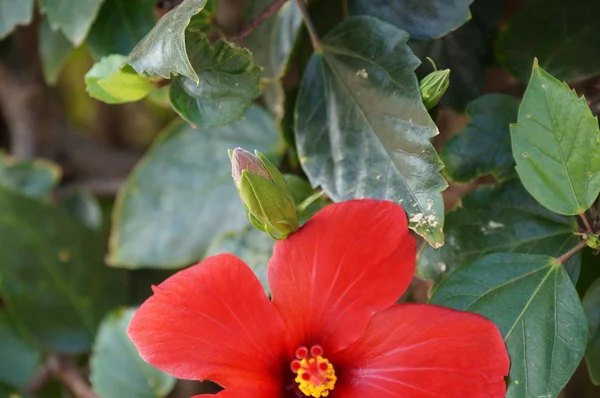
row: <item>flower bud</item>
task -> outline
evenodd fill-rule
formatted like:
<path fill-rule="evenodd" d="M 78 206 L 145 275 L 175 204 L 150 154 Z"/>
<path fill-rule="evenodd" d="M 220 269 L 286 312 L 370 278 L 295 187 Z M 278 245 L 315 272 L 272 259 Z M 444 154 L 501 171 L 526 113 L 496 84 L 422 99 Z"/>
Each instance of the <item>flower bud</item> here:
<path fill-rule="evenodd" d="M 436 70 L 423 78 L 420 83 L 420 88 L 423 102 L 428 110 L 432 109 L 436 105 L 437 105 L 441 98 L 449 87 L 449 78 L 450 72 L 449 68 L 444 70 Z"/>
<path fill-rule="evenodd" d="M 242 201 L 249 213 L 249 219 L 256 227 L 265 232 L 274 239 L 284 239 L 299 228 L 297 215 L 293 197 L 287 183 L 280 172 L 258 151 L 253 154 L 241 148 L 228 152 L 232 163 L 232 175 L 237 189 Z"/>
<path fill-rule="evenodd" d="M 584 235 L 584 237 L 588 246 L 592 249 L 599 249 L 600 247 L 600 237 L 597 235 L 589 235 L 588 234 Z"/>

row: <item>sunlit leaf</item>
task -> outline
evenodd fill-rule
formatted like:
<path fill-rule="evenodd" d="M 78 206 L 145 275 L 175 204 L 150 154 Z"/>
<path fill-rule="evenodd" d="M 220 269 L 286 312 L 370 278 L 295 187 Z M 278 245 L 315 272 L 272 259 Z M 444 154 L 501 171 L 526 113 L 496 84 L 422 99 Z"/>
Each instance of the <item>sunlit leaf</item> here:
<path fill-rule="evenodd" d="M 433 293 L 430 303 L 465 311 L 476 312 L 488 318 L 498 326 L 505 340 L 511 361 L 507 398 L 540 397 L 557 397 L 579 365 L 584 354 L 588 336 L 585 316 L 578 294 L 564 268 L 553 257 L 511 253 L 499 253 L 484 257 L 473 263 L 459 268 L 440 283 Z"/>
<path fill-rule="evenodd" d="M 512 178 L 515 174 L 510 137 L 510 123 L 516 122 L 519 104 L 518 100 L 510 96 L 499 94 L 490 94 L 481 97 L 469 104 L 467 111 L 470 120 L 466 127 L 457 135 L 452 137 L 446 144 L 440 153 L 442 159 L 446 167 L 443 172 L 452 180 L 459 182 L 467 182 L 475 178 L 491 173 L 500 181 Z"/>
<path fill-rule="evenodd" d="M 429 139 L 439 133 L 423 104 L 414 70 L 420 63 L 406 44 L 409 35 L 393 26 L 372 17 L 352 17 L 322 38 L 322 51 L 314 54 L 304 75 L 296 107 L 296 139 L 301 162 L 313 186 L 322 186 L 329 197 L 336 201 L 365 197 L 391 200 L 401 204 L 408 214 L 411 227 L 435 247 L 443 245 L 444 212 L 441 191 L 447 186 L 439 171 L 443 165 Z"/>
<path fill-rule="evenodd" d="M 210 242 L 215 236 L 228 231 L 238 231 L 249 225 L 246 212 L 238 195 L 231 176 L 231 166 L 226 150 L 238 147 L 269 153 L 277 143 L 277 133 L 274 128 L 273 119 L 264 111 L 257 107 L 252 107 L 241 121 L 216 128 L 206 129 L 195 129 L 184 123 L 176 123 L 166 130 L 156 141 L 145 157 L 130 176 L 119 196 L 114 212 L 109 261 L 116 266 L 131 268 L 149 267 L 158 268 L 178 268 L 201 260 Z"/>
<path fill-rule="evenodd" d="M 91 373 L 90 377 L 93 389 L 99 396 L 108 398 L 117 397 L 140 398 L 159 398 L 166 397 L 175 384 L 175 378 L 162 372 L 144 361 L 139 355 L 136 348 L 127 335 L 127 328 L 136 309 L 118 309 L 108 314 L 101 324 L 94 344 L 93 351 L 90 361 Z"/>
<path fill-rule="evenodd" d="M 596 199 L 600 191 L 600 132 L 597 120 L 592 114 L 584 97 L 580 97 L 565 84 L 555 79 L 535 63 L 533 69 L 531 79 L 519 109 L 518 123 L 511 126 L 511 133 L 513 154 L 516 161 L 516 169 L 525 187 L 538 202 L 556 213 L 570 215 L 578 214 L 586 211 Z"/>

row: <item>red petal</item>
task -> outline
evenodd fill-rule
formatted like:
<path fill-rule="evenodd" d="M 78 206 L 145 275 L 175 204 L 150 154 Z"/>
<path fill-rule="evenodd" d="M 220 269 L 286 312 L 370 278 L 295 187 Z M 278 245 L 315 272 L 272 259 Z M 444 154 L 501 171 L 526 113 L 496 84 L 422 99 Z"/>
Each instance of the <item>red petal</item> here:
<path fill-rule="evenodd" d="M 210 394 L 206 394 L 198 395 L 191 398 L 207 398 L 211 397 L 220 398 L 280 398 L 281 396 L 279 391 L 275 390 L 259 389 L 254 387 L 244 386 L 239 387 L 229 388 L 221 391 L 215 395 Z"/>
<path fill-rule="evenodd" d="M 509 360 L 505 345 L 498 329 L 492 322 L 479 315 L 430 305 L 400 304 L 374 315 L 364 335 L 355 343 L 331 359 L 335 366 L 340 368 L 340 378 L 335 390 L 336 396 L 347 398 L 361 398 L 375 396 L 382 398 L 395 398 L 400 397 L 423 398 L 439 397 L 450 398 L 504 398 L 506 390 L 504 378 L 509 372 Z"/>
<path fill-rule="evenodd" d="M 393 304 L 407 288 L 413 276 L 416 253 L 415 241 L 409 234 L 405 213 L 400 206 L 391 202 L 366 199 L 343 202 L 328 206 L 313 217 L 299 230 L 284 240 L 276 243 L 269 265 L 268 276 L 272 294 L 272 301 L 282 316 L 288 330 L 291 351 L 302 345 L 321 344 L 327 354 L 345 348 L 363 333 L 373 312 L 386 308 Z"/>
<path fill-rule="evenodd" d="M 256 277 L 249 267 L 234 256 L 226 254 L 207 258 L 201 263 L 179 272 L 171 277 L 154 289 L 154 294 L 136 312 L 129 326 L 128 333 L 143 359 L 154 366 L 178 378 L 203 380 L 210 379 L 225 387 L 258 383 L 266 387 L 279 387 L 281 383 L 283 343 L 283 324 L 276 310 L 269 301 Z"/>

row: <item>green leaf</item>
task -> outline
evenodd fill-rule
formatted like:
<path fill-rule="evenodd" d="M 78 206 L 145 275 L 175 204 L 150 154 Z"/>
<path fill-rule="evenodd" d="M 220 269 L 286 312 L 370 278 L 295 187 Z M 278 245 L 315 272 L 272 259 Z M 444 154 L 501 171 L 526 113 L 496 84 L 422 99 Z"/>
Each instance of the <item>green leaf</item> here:
<path fill-rule="evenodd" d="M 212 48 L 206 36 L 201 33 L 188 33 L 187 41 L 190 59 L 199 79 L 199 83 L 187 77 L 179 76 L 174 78 L 170 92 L 170 98 L 173 108 L 186 120 L 192 124 L 202 127 L 210 127 L 224 125 L 240 119 L 251 105 L 253 100 L 259 96 L 260 68 L 254 65 L 252 54 L 246 49 L 221 41 L 217 42 Z"/>
<path fill-rule="evenodd" d="M 288 0 L 277 13 L 268 19 L 256 29 L 246 38 L 245 43 L 254 56 L 257 65 L 262 66 L 262 76 L 268 81 L 264 88 L 264 98 L 268 109 L 279 119 L 283 117 L 283 105 L 284 95 L 280 80 L 284 75 L 288 67 L 289 60 L 301 30 L 303 19 L 297 2 Z M 247 23 L 271 4 L 272 0 L 251 0 L 249 4 Z"/>
<path fill-rule="evenodd" d="M 56 83 L 62 69 L 73 49 L 72 45 L 60 31 L 53 31 L 48 22 L 47 18 L 44 18 L 38 27 L 38 33 L 39 51 L 43 69 L 44 78 L 47 84 L 52 85 Z"/>
<path fill-rule="evenodd" d="M 17 25 L 26 25 L 31 22 L 33 15 L 33 0 L 0 0 L 0 39 L 2 39 L 13 31 Z"/>
<path fill-rule="evenodd" d="M 371 15 L 386 21 L 408 32 L 413 39 L 424 40 L 440 37 L 457 28 L 471 18 L 469 7 L 473 0 L 347 0 L 348 7 L 351 15 Z"/>
<path fill-rule="evenodd" d="M 163 16 L 156 25 L 136 46 L 129 55 L 126 62 L 130 64 L 139 74 L 157 75 L 166 78 L 170 78 L 172 74 L 178 74 L 189 78 L 198 84 L 199 79 L 187 55 L 186 48 L 185 31 L 192 17 L 200 12 L 206 4 L 208 0 L 184 0 L 181 4 Z"/>
<path fill-rule="evenodd" d="M 505 181 L 515 176 L 514 161 L 512 154 L 510 136 L 510 123 L 516 123 L 519 103 L 515 98 L 501 94 L 490 94 L 481 97 L 468 105 L 467 110 L 470 121 L 460 134 L 452 137 L 442 149 L 440 156 L 446 167 L 443 172 L 453 181 L 465 182 L 490 173 L 499 181 Z"/>
<path fill-rule="evenodd" d="M 75 46 L 82 44 L 87 35 L 90 28 L 95 19 L 104 0 L 38 0 L 39 7 L 43 13 L 45 13 L 52 29 L 56 30 L 60 29 L 68 40 Z"/>
<path fill-rule="evenodd" d="M 445 230 L 447 243 L 444 247 L 435 250 L 425 245 L 418 258 L 417 271 L 420 276 L 426 279 L 439 279 L 455 268 L 469 263 L 486 254 L 501 252 L 515 252 L 558 256 L 565 253 L 579 242 L 580 238 L 573 234 L 577 229 L 577 222 L 574 218 L 557 215 L 549 211 L 535 201 L 516 179 L 498 187 L 482 187 L 462 199 L 462 206 L 448 213 Z M 576 254 L 565 265 L 574 281 L 577 280 L 582 255 Z"/>
<path fill-rule="evenodd" d="M 496 45 L 496 54 L 498 61 L 520 81 L 525 83 L 529 79 L 533 58 L 537 57 L 541 66 L 557 79 L 571 82 L 584 80 L 600 73 L 600 54 L 597 50 L 600 46 L 600 38 L 597 27 L 600 22 L 600 9 L 596 1 L 582 0 L 542 0 L 534 2 L 529 1 L 522 11 L 511 18 L 506 27 L 500 32 Z"/>
<path fill-rule="evenodd" d="M 505 6 L 503 0 L 475 0 L 471 7 L 472 19 L 454 31 L 438 39 L 426 41 L 410 41 L 409 44 L 414 52 L 423 62 L 422 66 L 417 70 L 418 75 L 423 76 L 432 71 L 430 63 L 426 61 L 427 57 L 432 58 L 440 69 L 451 69 L 449 90 L 442 97 L 440 104 L 463 111 L 467 104 L 480 96 L 485 78 L 486 68 L 492 57 L 491 48 L 497 23 L 504 17 Z"/>
<path fill-rule="evenodd" d="M 590 339 L 585 356 L 587 366 L 591 381 L 596 385 L 600 385 L 600 279 L 597 279 L 588 289 L 582 302 L 583 306 L 588 322 L 588 329 Z"/>
<path fill-rule="evenodd" d="M 140 357 L 136 348 L 127 335 L 127 329 L 136 309 L 131 308 L 112 311 L 101 323 L 90 360 L 91 374 L 91 383 L 94 390 L 100 397 L 111 398 L 123 397 L 134 398 L 165 398 L 174 386 L 176 379 L 170 375 L 166 374 L 147 363 Z"/>
<path fill-rule="evenodd" d="M 62 174 L 60 167 L 52 162 L 44 160 L 22 161 L 18 161 L 0 150 L 0 186 L 11 189 L 28 196 L 42 198 L 48 196 L 53 189 L 57 186 Z"/>
<path fill-rule="evenodd" d="M 286 174 L 284 176 L 289 187 L 297 207 L 310 197 L 316 194 L 317 192 L 306 180 L 296 175 Z M 300 225 L 304 223 L 318 211 L 326 206 L 326 201 L 321 198 L 316 200 L 305 209 L 303 213 L 299 214 L 299 219 Z"/>
<path fill-rule="evenodd" d="M 439 172 L 443 165 L 429 139 L 439 133 L 422 102 L 420 90 L 414 71 L 419 62 L 406 44 L 409 35 L 391 25 L 371 17 L 353 17 L 339 25 L 322 39 L 322 51 L 314 54 L 305 72 L 297 101 L 296 114 L 296 140 L 302 165 L 313 186 L 322 186 L 329 197 L 336 201 L 365 197 L 390 200 L 401 204 L 408 214 L 411 228 L 437 248 L 443 244 L 443 203 L 441 193 L 447 184 Z"/>
<path fill-rule="evenodd" d="M 37 372 L 42 360 L 42 351 L 32 343 L 18 331 L 5 310 L 0 309 L 0 359 L 0 383 L 4 383 L 16 387 L 23 390 L 33 378 Z"/>
<path fill-rule="evenodd" d="M 268 295 L 269 289 L 267 278 L 267 264 L 271 256 L 273 247 L 275 241 L 265 233 L 251 226 L 239 231 L 226 233 L 216 237 L 211 243 L 206 252 L 206 256 L 210 256 L 225 253 L 230 253 L 235 255 L 247 263 L 257 276 Z"/>
<path fill-rule="evenodd" d="M 488 318 L 498 326 L 505 340 L 511 361 L 507 398 L 538 397 L 556 397 L 572 376 L 582 359 L 587 341 L 587 326 L 584 312 L 577 293 L 569 277 L 562 266 L 554 258 L 546 256 L 510 253 L 499 253 L 484 257 L 475 262 L 458 269 L 441 282 L 433 294 L 430 303 L 480 314 Z"/>
<path fill-rule="evenodd" d="M 136 73 L 128 65 L 122 66 L 125 61 L 125 56 L 119 55 L 112 55 L 103 58 L 92 67 L 85 76 L 86 90 L 92 97 L 107 103 L 113 104 L 137 101 L 145 97 L 148 93 L 154 89 L 154 85 L 147 78 Z"/>
<path fill-rule="evenodd" d="M 109 259 L 111 264 L 127 268 L 151 267 L 156 268 L 179 268 L 197 261 L 204 257 L 205 251 L 213 237 L 221 233 L 240 230 L 248 225 L 247 214 L 238 196 L 231 174 L 231 166 L 226 149 L 242 147 L 268 153 L 276 142 L 277 136 L 272 119 L 266 112 L 255 106 L 251 108 L 242 120 L 222 127 L 200 130 L 181 123 L 174 124 L 163 133 L 129 177 L 117 200 L 113 216 L 113 226 Z"/>
<path fill-rule="evenodd" d="M 77 220 L 91 230 L 100 231 L 102 227 L 102 210 L 98 201 L 94 196 L 87 192 L 83 191 L 76 191 L 65 197 L 61 202 L 61 206 Z"/>
<path fill-rule="evenodd" d="M 516 169 L 525 187 L 538 202 L 556 213 L 568 215 L 578 214 L 586 211 L 596 199 L 600 191 L 600 132 L 597 119 L 593 116 L 584 97 L 579 98 L 566 84 L 555 79 L 535 63 L 533 69 L 532 76 L 519 109 L 518 124 L 511 125 L 511 133 L 513 154 L 516 161 Z"/>
<path fill-rule="evenodd" d="M 0 187 L 0 240 L 4 249 L 0 252 L 0 289 L 6 307 L 15 323 L 37 342 L 46 348 L 60 352 L 77 353 L 86 351 L 90 348 L 97 326 L 105 311 L 121 302 L 126 275 L 122 271 L 112 270 L 105 266 L 103 261 L 105 246 L 103 238 L 82 226 L 61 209 L 44 202 L 19 194 Z"/>
<path fill-rule="evenodd" d="M 114 54 L 128 55 L 138 42 L 142 40 L 147 33 L 152 29 L 156 21 L 153 12 L 156 0 L 104 0 L 104 3 L 90 31 L 88 38 L 86 42 L 93 56 L 97 59 Z"/>

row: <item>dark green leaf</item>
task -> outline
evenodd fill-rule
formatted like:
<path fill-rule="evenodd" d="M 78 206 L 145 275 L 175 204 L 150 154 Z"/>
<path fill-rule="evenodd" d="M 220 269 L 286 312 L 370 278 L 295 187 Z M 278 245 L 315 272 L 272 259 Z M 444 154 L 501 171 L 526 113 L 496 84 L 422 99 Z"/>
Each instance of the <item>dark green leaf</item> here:
<path fill-rule="evenodd" d="M 519 109 L 518 124 L 511 126 L 512 147 L 518 173 L 526 189 L 543 205 L 556 213 L 570 215 L 578 214 L 586 211 L 596 199 L 600 191 L 600 132 L 597 119 L 593 117 L 584 97 L 579 98 L 566 84 L 555 79 L 535 63 L 531 79 Z"/>
<path fill-rule="evenodd" d="M 14 398 L 16 393 L 17 393 L 16 389 L 10 386 L 0 383 L 0 398 Z M 16 397 L 18 398 L 18 394 Z"/>
<path fill-rule="evenodd" d="M 0 186 L 6 187 L 32 197 L 46 197 L 55 188 L 59 181 L 62 173 L 60 168 L 53 163 L 45 160 L 23 161 L 17 161 L 0 150 Z"/>
<path fill-rule="evenodd" d="M 92 195 L 84 191 L 78 191 L 72 193 L 63 199 L 60 205 L 77 220 L 91 230 L 99 231 L 102 226 L 102 211 L 96 198 Z"/>
<path fill-rule="evenodd" d="M 522 82 L 527 82 L 530 75 L 532 60 L 537 57 L 541 66 L 559 80 L 580 81 L 600 73 L 600 54 L 597 50 L 600 46 L 600 32 L 598 28 L 600 21 L 600 8 L 595 0 L 541 0 L 533 2 L 530 1 L 520 13 L 511 18 L 509 23 L 501 32 L 497 41 L 496 52 L 499 62 Z"/>
<path fill-rule="evenodd" d="M 110 263 L 127 268 L 153 267 L 158 268 L 178 268 L 200 260 L 213 237 L 223 232 L 240 230 L 248 225 L 247 214 L 240 200 L 231 176 L 231 167 L 226 149 L 242 147 L 268 153 L 276 142 L 277 136 L 272 120 L 266 112 L 257 107 L 252 107 L 241 121 L 221 127 L 201 130 L 192 128 L 186 124 L 177 123 L 166 130 L 129 177 L 119 196 L 115 209 L 113 230 L 111 238 Z"/>
<path fill-rule="evenodd" d="M 453 32 L 435 40 L 417 42 L 413 41 L 409 42 L 412 49 L 423 62 L 418 71 L 419 75 L 423 76 L 431 71 L 430 63 L 425 61 L 427 56 L 432 58 L 440 69 L 451 69 L 449 89 L 442 98 L 441 104 L 462 111 L 469 102 L 475 99 L 480 95 L 485 76 L 485 69 L 491 57 L 491 45 L 496 25 L 502 17 L 505 8 L 502 0 L 475 0 L 471 8 L 473 16 L 471 20 Z"/>
<path fill-rule="evenodd" d="M 432 245 L 438 247 L 443 244 L 443 204 L 441 192 L 447 186 L 439 171 L 443 165 L 429 139 L 439 133 L 422 102 L 420 90 L 414 71 L 419 62 L 406 44 L 407 34 L 391 25 L 371 17 L 353 17 L 340 25 L 323 38 L 322 51 L 314 54 L 304 75 L 296 107 L 296 139 L 301 162 L 313 186 L 322 186 L 329 197 L 336 201 L 365 197 L 391 200 L 401 204 L 408 213 L 411 227 Z"/>
<path fill-rule="evenodd" d="M 104 0 L 104 3 L 92 27 L 87 40 L 87 44 L 93 56 L 97 59 L 113 54 L 127 55 L 135 46 L 153 27 L 156 21 L 154 17 L 153 10 L 157 0 Z"/>
<path fill-rule="evenodd" d="M 200 83 L 184 76 L 174 77 L 170 93 L 170 99 L 174 109 L 187 121 L 199 127 L 208 127 L 224 125 L 240 119 L 251 105 L 253 100 L 259 96 L 260 68 L 254 65 L 252 54 L 247 50 L 222 41 L 217 42 L 213 48 L 203 33 L 188 33 L 187 40 L 188 54 Z"/>
<path fill-rule="evenodd" d="M 247 46 L 253 54 L 257 65 L 263 67 L 262 76 L 266 79 L 271 79 L 264 88 L 264 96 L 268 109 L 278 118 L 283 117 L 283 103 L 284 95 L 280 80 L 287 68 L 289 59 L 300 32 L 303 19 L 296 1 L 287 1 L 275 15 L 268 19 L 248 36 L 245 42 Z M 272 0 L 254 0 L 249 3 L 248 21 L 253 18 L 271 4 Z"/>
<path fill-rule="evenodd" d="M 148 93 L 154 89 L 154 85 L 147 78 L 136 73 L 127 65 L 122 68 L 125 61 L 125 56 L 119 55 L 112 55 L 103 58 L 92 67 L 85 76 L 86 90 L 90 96 L 97 99 L 110 104 L 114 104 L 137 101 L 145 97 Z"/>
<path fill-rule="evenodd" d="M 491 173 L 501 182 L 512 178 L 515 174 L 510 137 L 510 123 L 516 123 L 519 103 L 515 98 L 500 94 L 490 94 L 481 97 L 468 105 L 467 110 L 470 121 L 461 133 L 451 138 L 441 151 L 440 156 L 446 166 L 444 172 L 452 180 L 458 182 L 467 182 L 478 177 Z"/>
<path fill-rule="evenodd" d="M 597 279 L 587 291 L 582 302 L 588 322 L 588 328 L 590 340 L 587 349 L 585 357 L 590 378 L 595 385 L 600 385 L 600 279 Z"/>
<path fill-rule="evenodd" d="M 4 383 L 16 387 L 20 389 L 24 389 L 37 372 L 41 363 L 42 355 L 41 350 L 32 343 L 17 330 L 6 311 L 0 309 L 0 383 Z"/>
<path fill-rule="evenodd" d="M 288 174 L 284 176 L 288 184 L 296 205 L 297 207 L 310 197 L 316 194 L 317 192 L 306 180 L 296 175 Z M 317 199 L 305 209 L 303 213 L 299 214 L 299 220 L 300 224 L 304 223 L 318 211 L 327 205 L 324 199 Z"/>
<path fill-rule="evenodd" d="M 471 18 L 469 7 L 473 0 L 347 0 L 351 15 L 372 15 L 391 23 L 408 32 L 412 38 L 422 40 L 440 37 L 457 28 Z"/>
<path fill-rule="evenodd" d="M 31 22 L 33 14 L 33 0 L 0 0 L 0 39 L 2 39 L 13 31 L 17 25 L 26 25 Z"/>
<path fill-rule="evenodd" d="M 200 12 L 206 6 L 207 0 L 184 0 L 181 4 L 162 17 L 155 26 L 136 46 L 129 55 L 127 61 L 139 74 L 157 75 L 169 79 L 174 73 L 187 77 L 199 84 L 199 79 L 187 55 L 186 48 L 185 31 L 192 17 Z"/>
<path fill-rule="evenodd" d="M 157 398 L 166 397 L 175 384 L 175 378 L 162 372 L 144 361 L 139 355 L 136 348 L 127 335 L 127 328 L 136 309 L 119 309 L 110 313 L 101 323 L 90 360 L 92 388 L 102 397 L 109 398 L 125 397 L 130 398 Z"/>
<path fill-rule="evenodd" d="M 437 251 L 425 245 L 418 259 L 418 272 L 421 277 L 428 279 L 438 279 L 457 267 L 471 262 L 485 254 L 500 252 L 517 252 L 558 256 L 565 253 L 579 242 L 579 237 L 573 234 L 577 229 L 576 219 L 554 214 L 540 205 L 528 194 L 519 181 L 515 180 L 494 188 L 482 187 L 462 199 L 462 206 L 448 213 L 445 228 L 447 244 Z M 578 253 L 565 264 L 573 280 L 577 280 L 581 258 Z"/>
<path fill-rule="evenodd" d="M 16 193 L 0 187 L 0 239 L 3 249 L 0 253 L 0 289 L 2 297 L 13 320 L 34 339 L 46 348 L 61 352 L 75 353 L 89 350 L 97 326 L 105 311 L 121 302 L 124 289 L 125 275 L 122 271 L 112 270 L 104 265 L 105 244 L 101 236 L 86 229 L 62 210 L 51 205 Z"/>
<path fill-rule="evenodd" d="M 475 262 L 458 269 L 441 282 L 433 294 L 430 303 L 465 311 L 479 313 L 497 324 L 505 340 L 511 361 L 507 398 L 538 397 L 556 397 L 569 380 L 582 359 L 587 341 L 587 329 L 585 315 L 577 293 L 563 266 L 552 257 L 536 255 L 509 253 L 499 253 L 484 257 Z"/>
<path fill-rule="evenodd" d="M 101 5 L 104 0 L 38 0 L 39 6 L 42 12 L 46 14 L 51 26 L 53 30 L 61 30 L 69 41 L 75 46 L 79 46 L 85 39 L 91 26 L 97 15 Z"/>
<path fill-rule="evenodd" d="M 262 284 L 266 292 L 269 293 L 269 288 L 267 280 L 267 264 L 271 256 L 273 247 L 275 241 L 265 233 L 251 226 L 236 232 L 229 232 L 216 237 L 211 243 L 205 255 L 209 256 L 224 253 L 231 253 L 237 256 L 247 263 L 254 272 Z"/>
<path fill-rule="evenodd" d="M 39 51 L 43 69 L 44 77 L 47 84 L 55 84 L 64 65 L 73 48 L 71 43 L 67 40 L 63 33 L 59 31 L 53 31 L 45 17 L 38 27 L 38 31 Z"/>

